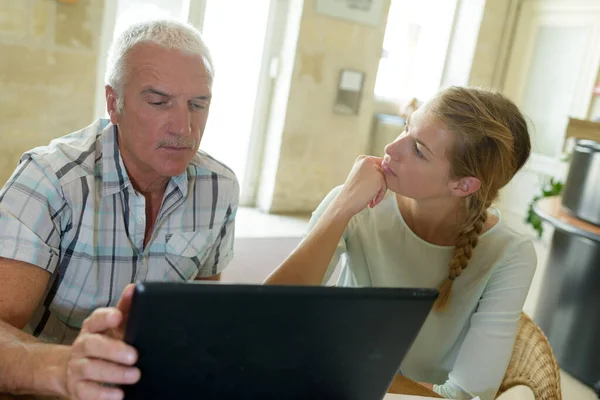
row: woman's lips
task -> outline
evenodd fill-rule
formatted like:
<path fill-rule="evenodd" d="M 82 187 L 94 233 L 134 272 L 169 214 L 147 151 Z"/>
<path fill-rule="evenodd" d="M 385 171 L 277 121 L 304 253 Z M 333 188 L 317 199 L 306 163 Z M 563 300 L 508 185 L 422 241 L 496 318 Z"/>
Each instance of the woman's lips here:
<path fill-rule="evenodd" d="M 397 176 L 396 175 L 392 169 L 389 166 L 385 160 L 384 160 L 381 165 L 382 168 L 385 173 L 391 174 L 395 176 Z"/>

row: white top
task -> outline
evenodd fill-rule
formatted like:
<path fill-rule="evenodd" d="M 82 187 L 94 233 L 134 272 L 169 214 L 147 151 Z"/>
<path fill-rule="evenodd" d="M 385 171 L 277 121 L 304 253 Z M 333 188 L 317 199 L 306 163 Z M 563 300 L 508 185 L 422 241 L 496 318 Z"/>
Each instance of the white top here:
<path fill-rule="evenodd" d="M 520 316 L 536 267 L 536 255 L 532 242 L 506 227 L 497 209 L 489 209 L 500 218 L 494 227 L 482 234 L 468 266 L 454 282 L 450 303 L 446 311 L 440 313 L 432 311 L 401 365 L 402 374 L 413 380 L 435 384 L 434 391 L 445 397 L 455 399 L 470 399 L 478 395 L 483 400 L 493 400 L 503 378 L 510 359 Z M 394 193 L 388 192 L 382 202 L 373 209 L 366 208 L 352 218 L 346 229 L 329 266 L 323 282 L 327 282 L 341 258 L 341 274 L 338 281 L 339 286 L 403 287 L 436 288 L 447 276 L 453 247 L 433 245 L 418 237 L 406 224 L 399 210 Z M 340 190 L 336 188 L 327 196 L 314 213 L 309 225 L 310 230 Z"/>

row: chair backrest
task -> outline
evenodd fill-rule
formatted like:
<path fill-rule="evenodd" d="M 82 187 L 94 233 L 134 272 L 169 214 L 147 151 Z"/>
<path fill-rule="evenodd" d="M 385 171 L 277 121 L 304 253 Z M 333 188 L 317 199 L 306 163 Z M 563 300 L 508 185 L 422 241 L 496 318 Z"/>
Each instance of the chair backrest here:
<path fill-rule="evenodd" d="M 512 387 L 520 385 L 528 386 L 532 390 L 536 400 L 562 400 L 560 381 L 560 371 L 548 340 L 537 324 L 529 318 L 526 314 L 522 313 L 510 362 L 496 397 Z"/>

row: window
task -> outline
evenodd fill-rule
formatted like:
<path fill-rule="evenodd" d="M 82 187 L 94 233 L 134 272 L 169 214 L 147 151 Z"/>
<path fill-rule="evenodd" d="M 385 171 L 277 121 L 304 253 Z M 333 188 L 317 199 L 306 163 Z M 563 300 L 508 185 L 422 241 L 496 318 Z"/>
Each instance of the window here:
<path fill-rule="evenodd" d="M 375 87 L 375 97 L 396 100 L 407 100 L 414 97 L 421 101 L 433 96 L 439 89 L 456 7 L 457 0 L 392 0 L 391 4 L 384 38 L 382 55 L 379 66 Z"/>
<path fill-rule="evenodd" d="M 119 0 L 116 15 L 118 16 L 113 35 L 117 36 L 132 24 L 148 20 L 159 18 L 173 18 L 185 21 L 187 17 L 186 13 L 187 9 L 184 0 Z"/>

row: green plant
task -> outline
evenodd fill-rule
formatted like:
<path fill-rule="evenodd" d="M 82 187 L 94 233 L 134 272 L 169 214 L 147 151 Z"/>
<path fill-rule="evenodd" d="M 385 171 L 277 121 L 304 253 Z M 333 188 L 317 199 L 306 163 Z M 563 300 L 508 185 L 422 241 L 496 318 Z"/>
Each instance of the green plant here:
<path fill-rule="evenodd" d="M 529 203 L 527 215 L 525 219 L 525 223 L 531 225 L 533 229 L 537 231 L 539 239 L 542 237 L 543 231 L 542 219 L 534 212 L 533 207 L 536 202 L 541 199 L 546 197 L 555 196 L 559 195 L 562 191 L 564 183 L 553 178 L 551 178 L 549 182 L 542 187 L 542 193 L 539 195 L 534 197 L 530 203 Z"/>

